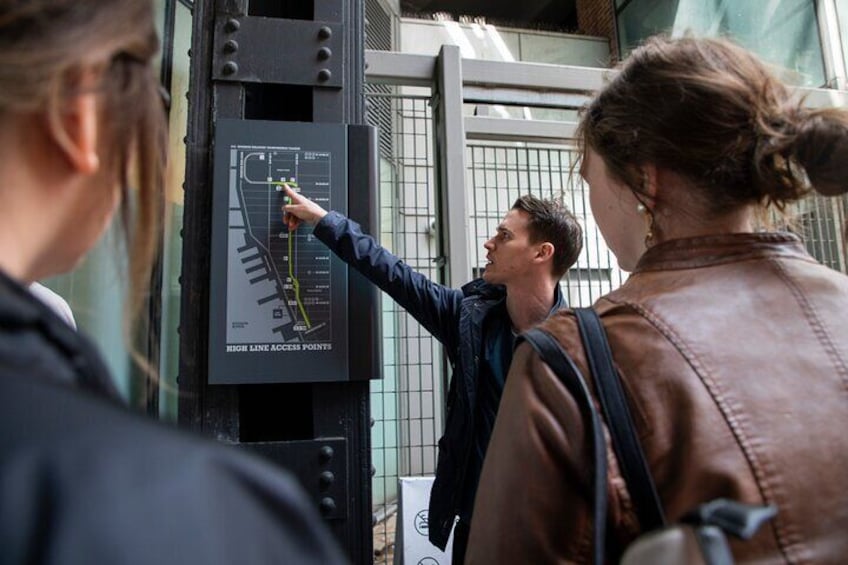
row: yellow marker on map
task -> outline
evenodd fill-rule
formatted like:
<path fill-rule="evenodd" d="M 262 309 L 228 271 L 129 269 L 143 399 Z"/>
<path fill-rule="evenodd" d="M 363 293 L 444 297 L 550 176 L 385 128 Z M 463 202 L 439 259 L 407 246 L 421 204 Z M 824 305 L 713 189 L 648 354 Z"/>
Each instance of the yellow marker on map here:
<path fill-rule="evenodd" d="M 299 187 L 296 181 L 292 180 L 290 181 L 274 181 L 270 182 L 277 187 L 277 192 L 281 192 L 283 190 L 283 186 L 286 185 L 296 190 L 299 190 Z M 292 202 L 290 196 L 284 196 L 284 203 L 288 205 Z"/>
<path fill-rule="evenodd" d="M 287 185 L 295 190 L 299 190 L 299 186 L 297 182 L 293 180 L 287 181 L 272 181 L 269 179 L 270 183 L 277 186 L 277 192 L 282 191 L 283 185 Z"/>
<path fill-rule="evenodd" d="M 288 262 L 289 278 L 291 279 L 295 295 L 295 299 L 299 310 L 307 327 L 311 329 L 311 322 L 307 314 L 300 295 L 300 284 L 294 273 L 294 254 L 293 243 L 294 237 L 288 236 Z M 277 186 L 277 191 L 282 191 L 284 184 L 299 191 L 298 183 L 293 179 L 289 181 L 274 181 L 271 183 Z M 292 199 L 288 196 L 284 196 L 284 200 L 285 204 L 290 204 Z"/>

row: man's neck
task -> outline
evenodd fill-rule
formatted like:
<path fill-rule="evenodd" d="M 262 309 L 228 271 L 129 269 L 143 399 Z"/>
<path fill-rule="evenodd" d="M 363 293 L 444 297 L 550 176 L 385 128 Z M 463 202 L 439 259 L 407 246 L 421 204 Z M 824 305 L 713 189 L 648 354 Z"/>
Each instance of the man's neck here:
<path fill-rule="evenodd" d="M 506 305 L 507 311 L 515 331 L 523 333 L 546 319 L 550 311 L 554 307 L 556 282 L 547 278 L 531 287 L 513 286 L 507 288 Z"/>

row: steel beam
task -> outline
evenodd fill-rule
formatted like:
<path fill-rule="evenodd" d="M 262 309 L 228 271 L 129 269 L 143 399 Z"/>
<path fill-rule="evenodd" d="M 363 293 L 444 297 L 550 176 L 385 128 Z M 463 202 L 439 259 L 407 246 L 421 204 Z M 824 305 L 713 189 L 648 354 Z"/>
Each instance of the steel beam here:
<path fill-rule="evenodd" d="M 365 55 L 366 74 L 368 82 L 374 84 L 391 84 L 415 86 L 432 86 L 435 80 L 436 62 L 436 57 L 423 55 L 414 55 L 383 51 L 366 50 Z"/>
<path fill-rule="evenodd" d="M 439 178 L 439 197 L 441 224 L 443 231 L 443 249 L 447 251 L 447 274 L 446 281 L 449 286 L 457 287 L 469 280 L 471 273 L 468 238 L 469 231 L 465 179 L 466 172 L 462 90 L 462 62 L 458 46 L 444 45 L 439 54 L 437 66 L 437 102 L 435 110 L 436 122 L 436 147 Z"/>
<path fill-rule="evenodd" d="M 464 59 L 462 63 L 463 67 L 463 84 L 468 85 L 482 85 L 490 87 L 527 89 L 539 91 L 574 92 L 584 93 L 596 91 L 602 87 L 607 76 L 612 70 L 606 69 L 534 63 L 493 61 L 473 59 Z"/>
<path fill-rule="evenodd" d="M 507 119 L 487 117 L 467 116 L 464 120 L 466 139 L 534 142 L 551 143 L 570 143 L 573 139 L 577 123 L 567 122 L 540 120 Z"/>
<path fill-rule="evenodd" d="M 498 104 L 510 106 L 525 106 L 535 108 L 568 109 L 579 109 L 592 99 L 589 94 L 580 94 L 564 92 L 541 91 L 513 88 L 498 88 L 478 86 L 466 86 L 463 90 L 463 98 L 465 103 L 480 104 Z"/>

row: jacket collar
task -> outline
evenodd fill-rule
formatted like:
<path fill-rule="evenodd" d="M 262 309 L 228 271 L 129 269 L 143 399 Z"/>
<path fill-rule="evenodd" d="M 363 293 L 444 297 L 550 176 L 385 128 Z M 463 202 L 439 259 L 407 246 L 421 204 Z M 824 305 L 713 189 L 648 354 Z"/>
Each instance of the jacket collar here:
<path fill-rule="evenodd" d="M 0 270 L 0 322 L 4 326 L 36 325 L 43 316 L 45 307 L 23 286 Z"/>
<path fill-rule="evenodd" d="M 798 237 L 790 233 L 750 233 L 728 234 L 679 239 L 664 242 L 648 249 L 637 263 L 634 273 L 664 270 L 676 270 L 697 268 L 732 262 L 769 257 L 789 257 L 813 261 Z"/>
<path fill-rule="evenodd" d="M 486 282 L 480 277 L 464 285 L 461 289 L 465 297 L 472 296 L 477 296 L 486 299 L 502 299 L 506 297 L 506 287 L 502 285 L 493 285 Z M 560 285 L 556 285 L 555 292 L 554 303 L 549 313 L 549 316 L 562 308 L 568 306 L 561 291 Z"/>
<path fill-rule="evenodd" d="M 80 338 L 78 332 L 58 317 L 53 310 L 30 293 L 28 289 L 18 282 L 0 271 L 0 330 L 10 332 L 34 330 L 39 332 L 57 347 L 72 357 L 80 351 Z"/>
<path fill-rule="evenodd" d="M 467 283 L 461 287 L 462 294 L 467 297 L 476 295 L 483 298 L 494 299 L 502 298 L 506 296 L 506 287 L 502 285 L 495 285 L 487 283 L 484 279 L 478 278 Z"/>

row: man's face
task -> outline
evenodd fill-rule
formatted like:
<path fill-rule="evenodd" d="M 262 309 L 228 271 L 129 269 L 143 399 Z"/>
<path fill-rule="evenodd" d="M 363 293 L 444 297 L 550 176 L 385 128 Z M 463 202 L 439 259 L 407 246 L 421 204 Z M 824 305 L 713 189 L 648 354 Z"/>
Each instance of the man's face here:
<path fill-rule="evenodd" d="M 486 256 L 487 262 L 483 275 L 483 279 L 490 284 L 500 284 L 508 286 L 528 277 L 539 276 L 538 270 L 533 260 L 537 255 L 540 243 L 531 244 L 528 230 L 529 216 L 524 210 L 512 209 L 506 215 L 496 229 L 496 234 L 483 244 L 487 252 Z"/>

